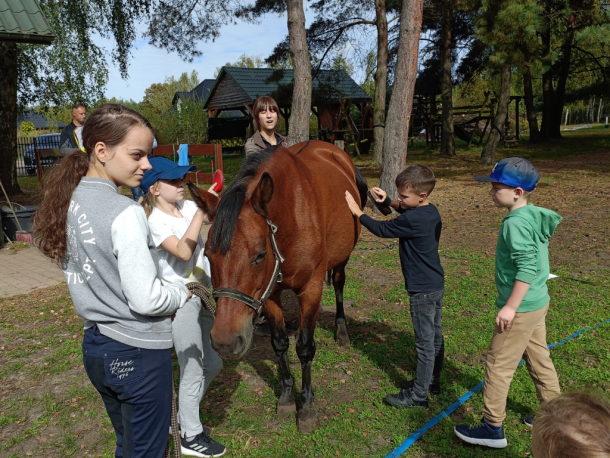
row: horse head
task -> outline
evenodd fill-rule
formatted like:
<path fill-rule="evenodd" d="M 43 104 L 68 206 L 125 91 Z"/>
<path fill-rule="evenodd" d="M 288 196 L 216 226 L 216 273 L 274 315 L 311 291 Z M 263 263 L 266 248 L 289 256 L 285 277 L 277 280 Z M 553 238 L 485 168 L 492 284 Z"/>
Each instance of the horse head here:
<path fill-rule="evenodd" d="M 213 223 L 205 245 L 205 254 L 210 261 L 212 284 L 215 291 L 233 291 L 259 301 L 272 280 L 275 264 L 275 258 L 270 236 L 267 207 L 272 198 L 274 190 L 273 180 L 268 173 L 263 173 L 251 194 L 247 192 L 246 184 L 234 183 L 228 188 L 220 200 L 215 196 L 188 183 L 189 190 L 199 208 L 206 213 Z M 253 324 L 258 313 L 250 306 L 229 294 L 227 298 L 215 296 L 217 305 L 215 323 L 211 333 L 211 345 L 223 359 L 240 359 L 248 352 L 252 341 Z"/>

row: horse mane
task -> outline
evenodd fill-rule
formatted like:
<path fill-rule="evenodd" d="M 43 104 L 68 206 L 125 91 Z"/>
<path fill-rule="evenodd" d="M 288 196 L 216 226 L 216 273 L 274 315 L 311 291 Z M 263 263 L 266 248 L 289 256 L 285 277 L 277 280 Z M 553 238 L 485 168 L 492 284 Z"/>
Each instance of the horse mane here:
<path fill-rule="evenodd" d="M 277 148 L 277 144 L 269 147 L 262 151 L 246 157 L 237 174 L 224 193 L 218 205 L 212 231 L 211 248 L 214 252 L 220 249 L 223 255 L 229 250 L 239 215 L 245 199 L 247 186 L 257 172 L 260 166 L 266 162 L 270 158 Z"/>

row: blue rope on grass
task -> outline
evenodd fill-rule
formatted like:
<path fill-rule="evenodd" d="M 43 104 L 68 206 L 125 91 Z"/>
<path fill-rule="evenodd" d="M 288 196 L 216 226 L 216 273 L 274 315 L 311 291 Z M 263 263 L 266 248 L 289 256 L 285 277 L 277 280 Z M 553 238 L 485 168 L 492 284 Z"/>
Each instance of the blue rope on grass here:
<path fill-rule="evenodd" d="M 418 440 L 422 436 L 430 429 L 435 426 L 438 422 L 452 414 L 456 409 L 470 399 L 473 395 L 481 390 L 484 385 L 484 381 L 482 381 L 462 396 L 454 403 L 442 412 L 430 420 L 420 428 L 405 439 L 398 447 L 384 458 L 396 458 L 400 456 Z M 562 341 L 548 345 L 548 349 L 561 345 L 563 345 L 576 338 L 586 331 L 598 328 L 605 324 L 610 322 L 610 318 L 592 327 L 586 327 L 567 337 Z M 524 364 L 524 360 L 520 360 L 519 366 Z"/>

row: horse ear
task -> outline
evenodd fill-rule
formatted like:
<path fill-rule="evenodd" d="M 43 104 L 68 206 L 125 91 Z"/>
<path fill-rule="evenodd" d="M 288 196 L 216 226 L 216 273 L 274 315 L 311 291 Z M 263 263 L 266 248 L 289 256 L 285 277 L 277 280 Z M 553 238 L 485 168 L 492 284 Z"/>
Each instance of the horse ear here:
<path fill-rule="evenodd" d="M 193 199 L 197 205 L 207 216 L 209 221 L 213 221 L 215 217 L 219 201 L 218 197 L 204 190 L 197 187 L 196 185 L 189 181 L 186 184 Z"/>
<path fill-rule="evenodd" d="M 266 171 L 262 176 L 256 188 L 253 193 L 251 198 L 251 202 L 256 212 L 264 216 L 267 216 L 267 210 L 266 206 L 270 201 L 273 195 L 274 191 L 274 187 L 273 180 L 269 174 Z"/>

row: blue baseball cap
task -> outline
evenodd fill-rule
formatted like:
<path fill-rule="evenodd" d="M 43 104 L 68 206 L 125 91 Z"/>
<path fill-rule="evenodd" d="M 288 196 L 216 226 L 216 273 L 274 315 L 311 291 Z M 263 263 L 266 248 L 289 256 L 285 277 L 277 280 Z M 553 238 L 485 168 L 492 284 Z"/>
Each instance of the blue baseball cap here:
<path fill-rule="evenodd" d="M 149 159 L 152 166 L 151 170 L 146 171 L 140 185 L 140 187 L 144 193 L 147 193 L 149 189 L 154 183 L 160 179 L 171 180 L 183 177 L 185 176 L 187 172 L 193 171 L 197 169 L 196 165 L 186 166 L 181 166 L 166 158 L 158 157 L 160 158 L 153 158 Z"/>
<path fill-rule="evenodd" d="M 528 160 L 520 157 L 513 157 L 500 160 L 494 166 L 490 176 L 481 176 L 475 177 L 476 181 L 482 182 L 501 183 L 514 188 L 519 187 L 526 191 L 531 191 L 535 189 L 536 185 L 540 178 L 538 171 Z"/>

